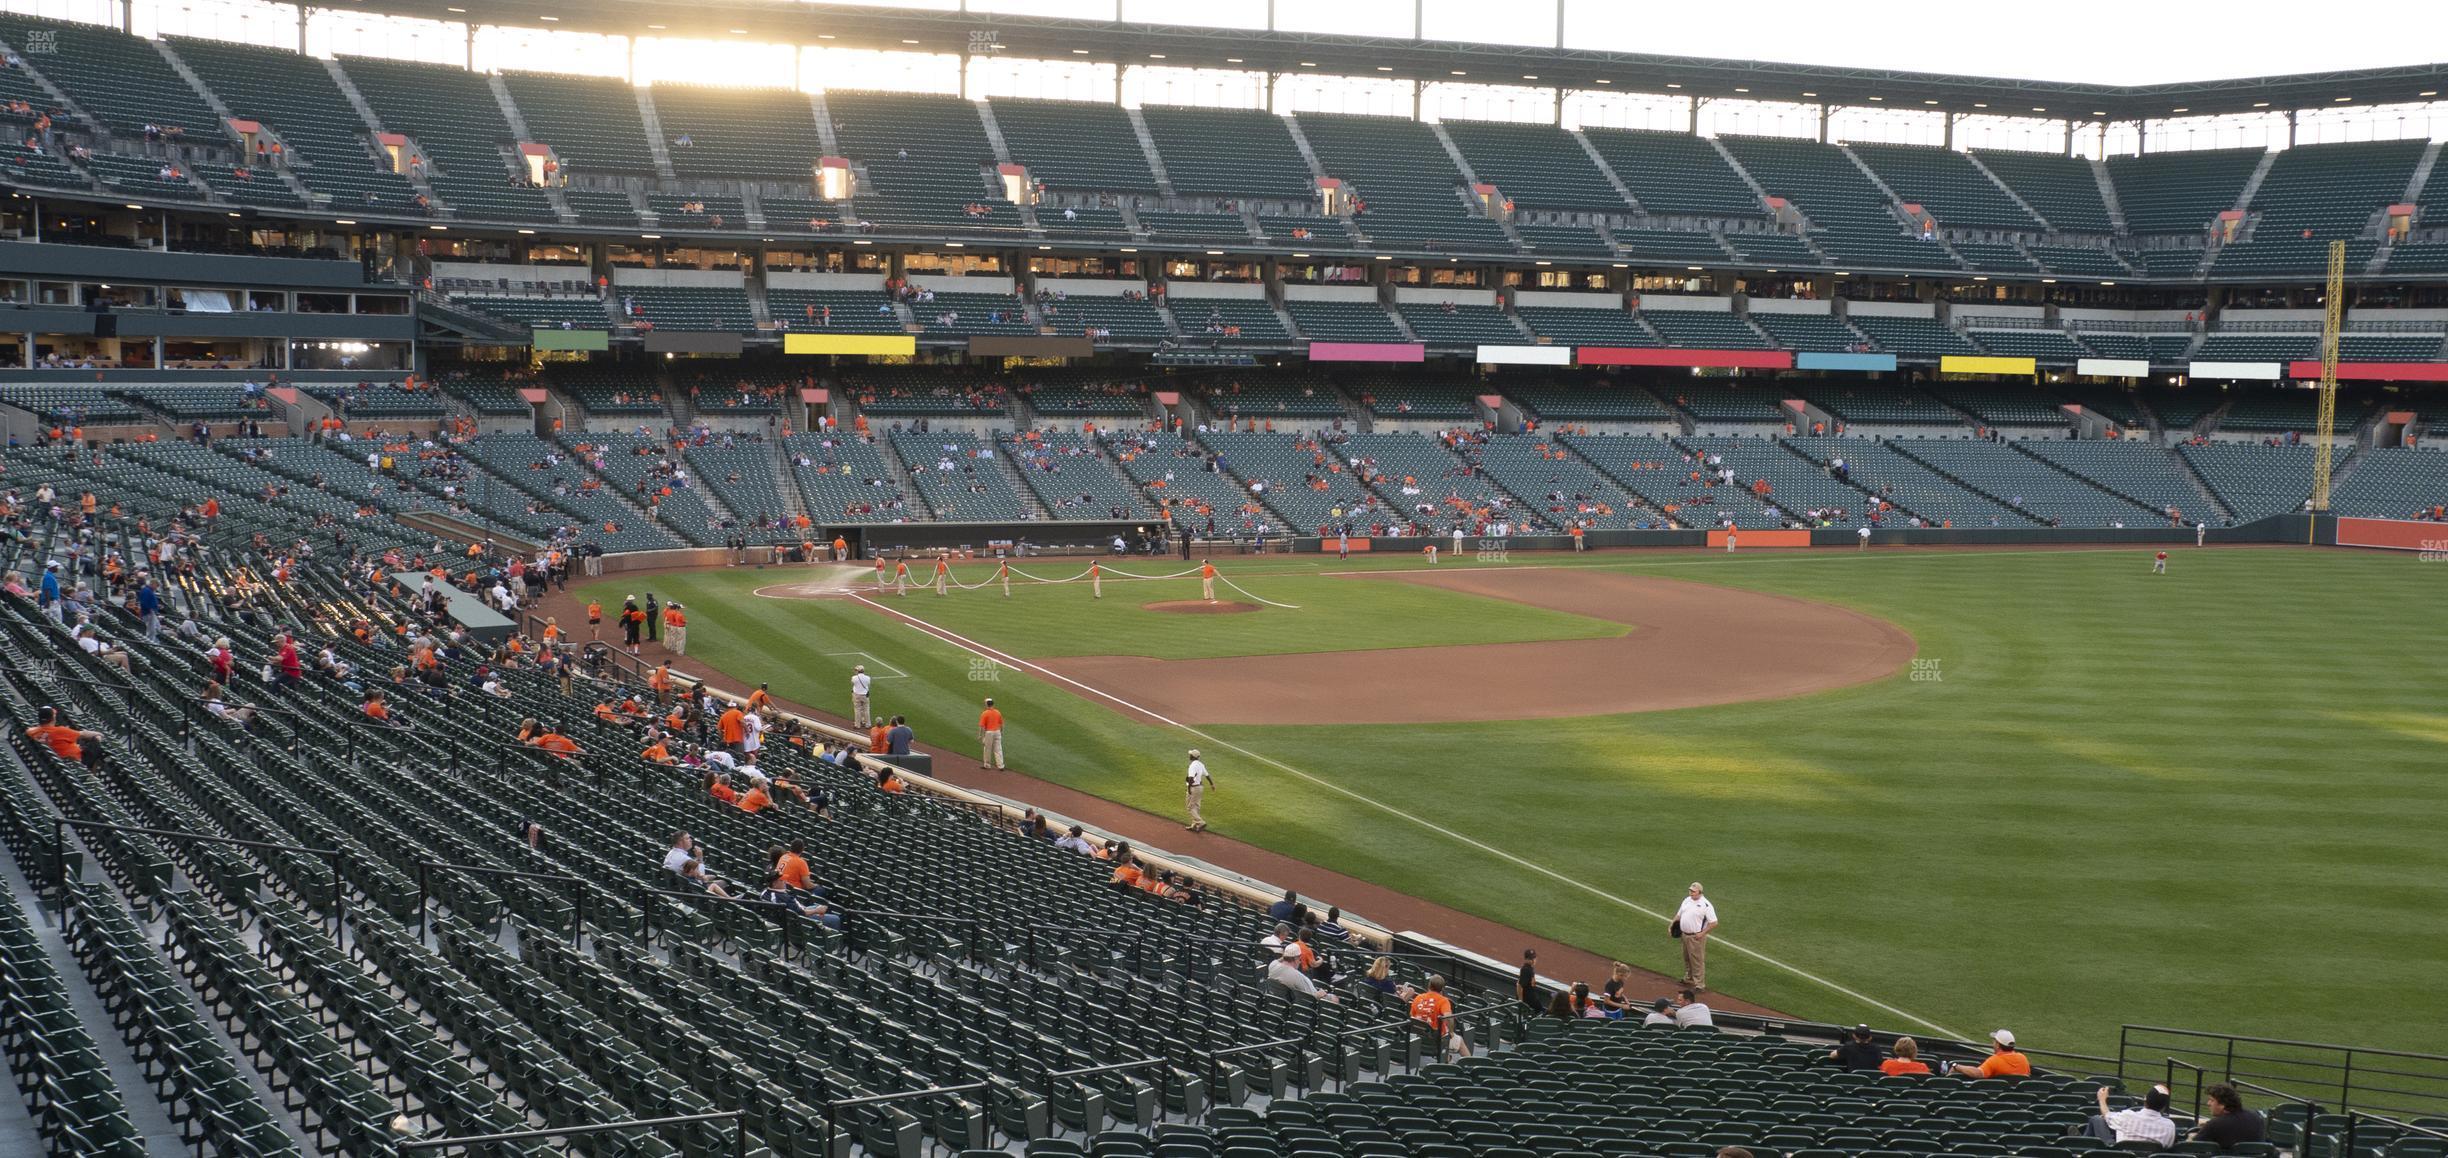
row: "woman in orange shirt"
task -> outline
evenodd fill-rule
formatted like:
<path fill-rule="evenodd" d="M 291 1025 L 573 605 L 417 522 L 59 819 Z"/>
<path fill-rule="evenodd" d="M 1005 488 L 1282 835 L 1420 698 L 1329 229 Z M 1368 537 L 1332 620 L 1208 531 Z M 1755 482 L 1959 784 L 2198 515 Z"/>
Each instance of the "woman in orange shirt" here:
<path fill-rule="evenodd" d="M 708 772 L 705 777 L 705 785 L 710 796 L 727 804 L 738 804 L 738 793 L 717 773 Z"/>

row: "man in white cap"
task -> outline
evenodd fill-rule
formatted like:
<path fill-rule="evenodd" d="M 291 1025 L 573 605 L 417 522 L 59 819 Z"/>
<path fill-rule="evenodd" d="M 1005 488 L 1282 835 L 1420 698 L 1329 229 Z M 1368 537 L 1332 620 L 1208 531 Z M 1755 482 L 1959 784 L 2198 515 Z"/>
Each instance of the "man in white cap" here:
<path fill-rule="evenodd" d="M 1993 1053 L 1978 1066 L 1957 1064 L 1949 1071 L 1958 1076 L 1977 1078 L 1987 1078 L 2009 1076 L 2029 1076 L 2031 1069 L 2028 1057 L 2017 1049 L 2015 1035 L 2009 1030 L 2001 1028 L 1993 1031 L 1990 1036 L 1993 1046 Z"/>
<path fill-rule="evenodd" d="M 853 722 L 855 726 L 863 729 L 871 726 L 869 694 L 872 680 L 865 672 L 864 665 L 856 665 L 850 681 Z"/>
<path fill-rule="evenodd" d="M 1184 826 L 1188 831 L 1201 832 L 1207 828 L 1201 809 L 1204 794 L 1212 781 L 1212 776 L 1204 763 L 1199 749 L 1188 749 L 1190 760 L 1185 773 L 1185 794 L 1187 811 L 1190 823 Z"/>
<path fill-rule="evenodd" d="M 1684 965 L 1682 980 L 1684 985 L 1695 990 L 1705 989 L 1705 959 L 1707 938 L 1718 924 L 1718 917 L 1712 903 L 1705 897 L 1702 884 L 1696 881 L 1691 883 L 1675 917 L 1674 930 L 1682 945 Z"/>
<path fill-rule="evenodd" d="M 1332 1003 L 1338 1001 L 1332 994 L 1320 989 L 1300 968 L 1301 950 L 1297 944 L 1286 943 L 1264 972 L 1268 981 L 1287 990 Z"/>

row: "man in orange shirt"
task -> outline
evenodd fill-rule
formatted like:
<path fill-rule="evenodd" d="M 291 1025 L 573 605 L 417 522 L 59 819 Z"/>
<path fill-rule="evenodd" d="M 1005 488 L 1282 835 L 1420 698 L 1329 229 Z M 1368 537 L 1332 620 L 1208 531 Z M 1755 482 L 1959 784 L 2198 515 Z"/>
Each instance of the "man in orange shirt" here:
<path fill-rule="evenodd" d="M 749 791 L 739 800 L 739 806 L 744 812 L 755 813 L 772 806 L 772 802 L 766 781 L 761 777 L 751 777 Z"/>
<path fill-rule="evenodd" d="M 559 733 L 557 727 L 547 726 L 546 730 L 529 741 L 530 746 L 560 755 L 567 756 L 577 754 L 579 750 L 575 742 L 566 736 Z"/>
<path fill-rule="evenodd" d="M 718 718 L 718 727 L 721 740 L 726 747 L 736 752 L 744 746 L 745 736 L 744 713 L 736 704 L 725 709 Z"/>
<path fill-rule="evenodd" d="M 362 706 L 363 715 L 369 720 L 378 724 L 389 725 L 392 720 L 384 692 L 378 689 L 369 692 Z"/>
<path fill-rule="evenodd" d="M 671 701 L 673 689 L 673 682 L 669 663 L 667 661 L 658 665 L 649 676 L 649 688 L 657 697 L 658 705 L 668 707 Z"/>
<path fill-rule="evenodd" d="M 2015 1036 L 2009 1029 L 1999 1029 L 1992 1032 L 1993 1053 L 1978 1066 L 1960 1065 L 1951 1066 L 1950 1072 L 1959 1076 L 1978 1078 L 1990 1078 L 2006 1076 L 2027 1076 L 2032 1072 L 2028 1057 L 2017 1049 Z"/>
<path fill-rule="evenodd" d="M 940 556 L 935 560 L 934 573 L 934 585 L 938 596 L 948 595 L 948 557 Z"/>
<path fill-rule="evenodd" d="M 1101 600 L 1101 567 L 1097 561 L 1092 560 L 1088 574 L 1092 588 L 1092 598 Z"/>
<path fill-rule="evenodd" d="M 102 751 L 101 745 L 105 738 L 99 733 L 71 728 L 60 723 L 56 707 L 44 707 L 41 712 L 39 725 L 25 730 L 28 736 L 43 743 L 60 759 L 81 762 L 89 765 L 98 764 Z M 90 754 L 84 746 L 87 742 L 95 745 Z"/>
<path fill-rule="evenodd" d="M 1217 572 L 1213 565 L 1211 560 L 1203 561 L 1200 571 L 1202 583 L 1202 595 L 1206 602 L 1213 603 L 1217 602 L 1215 594 L 1215 583 Z"/>
<path fill-rule="evenodd" d="M 737 804 L 739 799 L 738 794 L 729 784 L 721 772 L 708 772 L 706 776 L 707 791 L 710 796 L 727 804 Z"/>
<path fill-rule="evenodd" d="M 599 638 L 600 626 L 602 621 L 603 609 L 600 601 L 590 601 L 586 607 L 586 612 L 590 629 L 590 642 L 595 641 Z"/>
<path fill-rule="evenodd" d="M 653 735 L 649 744 L 640 754 L 640 758 L 656 764 L 670 765 L 675 763 L 665 738 L 658 730 Z"/>
<path fill-rule="evenodd" d="M 1450 1032 L 1450 1020 L 1453 1009 L 1452 1002 L 1444 993 L 1446 982 L 1440 974 L 1427 977 L 1426 988 L 1413 998 L 1409 1008 L 1412 1020 L 1422 1023 L 1426 1030 L 1435 1036 L 1441 1048 L 1451 1048 L 1458 1054 L 1467 1055 L 1469 1051 L 1466 1043 Z"/>
<path fill-rule="evenodd" d="M 666 605 L 664 610 L 665 644 L 674 655 L 684 655 L 687 630 L 687 624 L 682 604 L 676 600 Z"/>
<path fill-rule="evenodd" d="M 1003 746 L 1003 716 L 995 706 L 995 701 L 991 697 L 984 699 L 984 707 L 979 719 L 981 746 L 981 762 L 984 767 L 995 769 L 1005 769 Z"/>
<path fill-rule="evenodd" d="M 837 535 L 832 542 L 833 557 L 836 562 L 847 562 L 848 543 L 844 537 Z"/>
<path fill-rule="evenodd" d="M 905 559 L 895 562 L 895 579 L 897 586 L 897 596 L 906 597 L 909 579 L 909 569 Z"/>
<path fill-rule="evenodd" d="M 804 841 L 793 841 L 791 845 L 775 859 L 775 870 L 788 888 L 804 892 L 812 888 L 812 873 L 804 855 L 805 849 Z"/>
<path fill-rule="evenodd" d="M 768 683 L 760 683 L 756 689 L 750 693 L 745 702 L 745 711 L 755 714 L 764 710 L 772 703 Z"/>
<path fill-rule="evenodd" d="M 888 752 L 889 746 L 888 737 L 889 725 L 881 719 L 877 719 L 870 728 L 870 754 L 884 754 Z"/>

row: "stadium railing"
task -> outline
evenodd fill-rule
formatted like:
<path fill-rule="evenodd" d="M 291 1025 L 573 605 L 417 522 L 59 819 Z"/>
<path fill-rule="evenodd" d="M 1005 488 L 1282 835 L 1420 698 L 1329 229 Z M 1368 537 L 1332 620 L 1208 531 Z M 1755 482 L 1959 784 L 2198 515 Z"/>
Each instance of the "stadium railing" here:
<path fill-rule="evenodd" d="M 2270 1088 L 2271 1095 L 2291 1101 L 2330 1101 L 2333 1112 L 2414 1119 L 2448 1116 L 2448 1055 L 2394 1050 L 2129 1024 L 2119 1031 L 2118 1076 L 2148 1075 L 2155 1067 L 2171 1078 L 2176 1067 L 2196 1073 L 2198 1081 L 2218 1079 L 2245 1089 L 2247 1082 Z"/>
<path fill-rule="evenodd" d="M 634 1120 L 585 1126 L 573 1126 L 451 1138 L 403 1140 L 393 1147 L 400 1154 L 455 1150 L 482 1152 L 497 1144 L 590 1136 L 619 1131 L 656 1129 L 662 1127 L 724 1121 L 733 1123 L 734 1158 L 745 1158 L 749 1153 L 746 1110 L 731 1110 L 704 1114 Z"/>

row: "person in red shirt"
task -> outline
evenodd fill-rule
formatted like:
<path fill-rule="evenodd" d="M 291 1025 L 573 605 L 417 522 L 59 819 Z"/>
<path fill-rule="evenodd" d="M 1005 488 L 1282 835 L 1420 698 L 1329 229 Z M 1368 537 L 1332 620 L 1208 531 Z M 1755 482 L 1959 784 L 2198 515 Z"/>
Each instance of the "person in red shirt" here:
<path fill-rule="evenodd" d="M 26 730 L 26 735 L 46 745 L 58 758 L 93 765 L 99 763 L 104 737 L 96 732 L 80 730 L 61 724 L 56 708 L 46 706 L 41 711 L 39 724 Z M 95 745 L 90 751 L 83 746 L 88 743 Z"/>
<path fill-rule="evenodd" d="M 2160 550 L 2155 555 L 2152 571 L 2155 574 L 2167 574 L 2168 552 Z"/>

